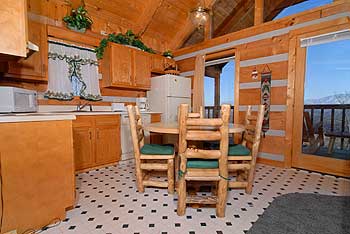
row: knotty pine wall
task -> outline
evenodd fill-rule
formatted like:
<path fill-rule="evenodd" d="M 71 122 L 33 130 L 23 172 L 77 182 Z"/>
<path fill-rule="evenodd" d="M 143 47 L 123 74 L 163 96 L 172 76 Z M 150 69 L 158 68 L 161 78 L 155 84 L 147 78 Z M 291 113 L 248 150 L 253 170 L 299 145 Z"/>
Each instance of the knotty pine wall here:
<path fill-rule="evenodd" d="M 124 19 L 119 15 L 113 13 L 100 8 L 94 3 L 98 1 L 88 0 L 90 1 L 85 1 L 89 14 L 93 21 L 92 29 L 85 34 L 78 35 L 82 39 L 77 41 L 84 45 L 86 41 L 93 41 L 97 39 L 95 38 L 91 40 L 87 38 L 90 36 L 102 37 L 101 30 L 107 32 L 105 33 L 120 32 L 124 33 L 129 29 L 138 30 L 137 25 L 131 24 L 132 19 L 138 17 L 137 10 L 144 10 L 142 9 L 124 9 L 124 14 L 128 10 L 130 10 L 129 19 Z M 62 20 L 63 17 L 70 13 L 71 8 L 65 0 L 27 0 L 28 8 L 28 19 L 30 20 L 57 27 L 66 28 Z M 13 86 L 35 90 L 42 92 L 46 91 L 47 87 L 47 82 L 36 82 L 18 79 L 8 78 L 1 78 L 0 85 Z M 101 94 L 104 96 L 113 96 L 134 97 L 145 96 L 146 92 L 144 91 L 101 88 Z M 157 51 L 165 51 L 167 48 L 167 44 L 160 36 L 155 34 L 150 35 L 144 34 L 142 39 L 145 44 Z M 136 0 L 134 5 L 138 8 L 143 8 L 142 0 Z M 51 100 L 47 101 L 41 100 L 41 104 L 62 104 Z M 80 4 L 80 0 L 71 0 L 72 4 L 72 7 L 76 7 Z M 123 11 L 123 7 L 130 4 L 126 0 L 124 6 L 119 6 L 118 11 Z M 76 103 L 76 101 L 72 101 L 72 105 Z M 70 104 L 70 102 L 65 102 L 65 104 Z M 0 66 L 4 66 L 4 64 L 0 64 Z M 97 45 L 99 43 L 93 43 Z"/>
<path fill-rule="evenodd" d="M 291 167 L 293 127 L 292 123 L 293 117 L 293 95 L 297 95 L 298 91 L 293 89 L 294 81 L 290 79 L 288 71 L 295 71 L 295 62 L 293 59 L 295 49 L 290 41 L 296 31 L 311 31 L 320 28 L 340 24 L 350 24 L 350 4 L 345 1 L 339 1 L 332 4 L 314 9 L 289 17 L 275 21 L 268 22 L 257 26 L 206 41 L 197 45 L 175 51 L 175 58 L 182 75 L 193 78 L 196 56 L 203 54 L 211 55 L 230 49 L 235 51 L 235 61 L 236 65 L 235 80 L 235 101 L 235 123 L 242 123 L 247 105 L 253 105 L 253 107 L 261 103 L 260 90 L 261 74 L 267 64 L 272 73 L 271 105 L 270 120 L 270 129 L 262 139 L 259 154 L 258 161 L 275 166 L 286 167 Z M 255 68 L 258 70 L 259 74 L 257 81 L 251 78 L 251 73 Z"/>

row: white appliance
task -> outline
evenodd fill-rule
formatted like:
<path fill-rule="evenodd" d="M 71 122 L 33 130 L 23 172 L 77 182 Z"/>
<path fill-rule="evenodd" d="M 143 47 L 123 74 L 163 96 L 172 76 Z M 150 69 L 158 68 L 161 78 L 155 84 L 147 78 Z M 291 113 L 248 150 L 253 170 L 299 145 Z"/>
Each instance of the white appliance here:
<path fill-rule="evenodd" d="M 38 108 L 37 99 L 37 92 L 32 90 L 23 89 L 14 87 L 7 87 L 4 86 L 0 87 L 0 113 L 23 112 L 37 112 Z"/>
<path fill-rule="evenodd" d="M 111 106 L 111 110 L 114 112 L 119 112 L 126 111 L 125 103 L 112 103 Z"/>
<path fill-rule="evenodd" d="M 140 97 L 136 99 L 136 104 L 139 108 L 141 112 L 146 111 L 150 110 L 149 109 L 149 106 L 148 101 L 146 97 Z"/>
<path fill-rule="evenodd" d="M 187 104 L 191 105 L 191 79 L 189 78 L 173 75 L 164 75 L 160 76 L 151 78 L 151 90 L 147 93 L 150 111 L 158 112 L 162 112 L 162 122 L 173 122 L 178 120 L 178 107 L 182 104 Z"/>
<path fill-rule="evenodd" d="M 121 114 L 121 147 L 122 151 L 121 160 L 123 160 L 134 159 L 134 155 L 133 144 L 131 135 L 129 119 L 128 114 Z M 143 113 L 142 112 L 141 117 L 143 124 L 147 124 L 151 123 L 151 114 L 147 113 Z M 145 135 L 145 143 L 149 143 L 149 133 L 144 131 Z"/>

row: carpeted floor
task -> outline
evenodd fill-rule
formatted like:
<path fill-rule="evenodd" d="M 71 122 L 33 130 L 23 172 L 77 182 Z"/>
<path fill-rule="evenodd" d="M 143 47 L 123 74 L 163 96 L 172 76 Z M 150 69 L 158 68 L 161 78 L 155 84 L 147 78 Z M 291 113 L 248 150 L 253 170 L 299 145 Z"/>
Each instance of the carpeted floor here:
<path fill-rule="evenodd" d="M 291 193 L 276 198 L 257 221 L 253 225 L 247 234 L 350 234 L 350 196 L 334 196 L 314 194 L 296 193 Z"/>

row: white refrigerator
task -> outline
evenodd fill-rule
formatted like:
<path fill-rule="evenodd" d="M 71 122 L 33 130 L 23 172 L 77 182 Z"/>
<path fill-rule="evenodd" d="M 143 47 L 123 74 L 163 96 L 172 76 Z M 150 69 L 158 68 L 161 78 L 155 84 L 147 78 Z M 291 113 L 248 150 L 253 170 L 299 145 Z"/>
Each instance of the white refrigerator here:
<path fill-rule="evenodd" d="M 189 78 L 173 75 L 164 75 L 160 76 L 151 78 L 151 90 L 147 92 L 148 101 L 149 103 L 150 111 L 158 112 L 162 112 L 162 122 L 174 122 L 178 121 L 178 107 L 182 104 L 187 104 L 191 105 L 191 79 Z"/>

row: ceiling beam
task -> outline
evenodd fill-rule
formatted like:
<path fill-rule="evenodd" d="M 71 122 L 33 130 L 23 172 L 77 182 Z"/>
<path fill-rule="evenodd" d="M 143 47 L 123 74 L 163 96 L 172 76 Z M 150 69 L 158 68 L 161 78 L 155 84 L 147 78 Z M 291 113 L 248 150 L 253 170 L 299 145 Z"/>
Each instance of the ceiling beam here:
<path fill-rule="evenodd" d="M 150 7 L 145 8 L 142 15 L 140 15 L 136 24 L 137 28 L 138 28 L 137 33 L 137 34 L 141 36 L 146 32 L 148 27 L 152 21 L 153 18 L 157 11 L 161 6 L 163 4 L 164 0 L 148 0 L 148 1 L 145 5 Z"/>
<path fill-rule="evenodd" d="M 306 1 L 304 0 L 274 0 L 272 1 L 270 0 L 268 4 L 266 4 L 266 6 L 264 18 L 265 21 L 271 21 L 275 17 L 284 9 L 288 7 L 296 4 L 302 2 Z"/>
<path fill-rule="evenodd" d="M 183 30 L 178 30 L 178 31 L 171 42 L 170 40 L 168 47 L 173 50 L 178 49 L 188 38 L 193 32 L 196 28 L 195 28 L 188 15 L 188 17 L 184 26 L 182 29 Z M 210 9 L 212 9 L 212 7 L 214 4 L 216 0 L 206 0 L 205 2 L 205 6 Z M 189 9 L 189 13 L 190 11 L 192 9 Z"/>
<path fill-rule="evenodd" d="M 233 26 L 239 23 L 243 15 L 245 15 L 248 10 L 252 7 L 254 6 L 254 0 L 241 0 L 232 10 L 230 13 L 220 25 L 215 29 L 214 33 L 214 37 L 220 36 L 225 34 L 228 33 Z"/>
<path fill-rule="evenodd" d="M 264 21 L 264 0 L 255 0 L 254 11 L 254 25 L 258 25 L 263 23 Z"/>

